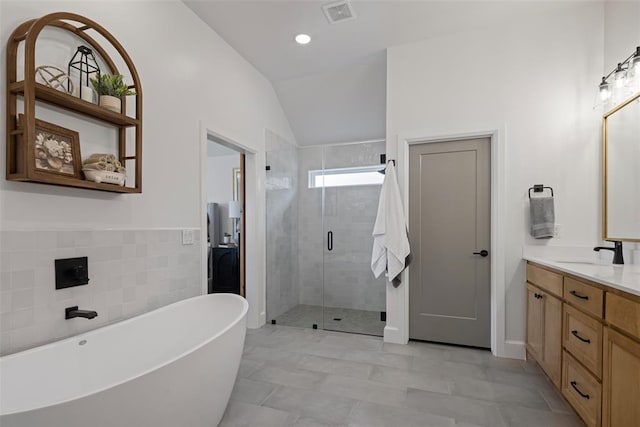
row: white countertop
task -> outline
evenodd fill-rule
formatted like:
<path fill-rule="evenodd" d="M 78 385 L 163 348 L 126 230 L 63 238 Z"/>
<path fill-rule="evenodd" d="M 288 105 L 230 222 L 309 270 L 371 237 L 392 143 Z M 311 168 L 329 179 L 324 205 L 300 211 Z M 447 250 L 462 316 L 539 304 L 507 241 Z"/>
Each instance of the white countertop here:
<path fill-rule="evenodd" d="M 569 258 L 567 257 L 549 258 L 541 256 L 536 256 L 524 255 L 524 259 L 565 273 L 598 283 L 635 295 L 640 296 L 640 265 L 614 265 L 609 262 L 605 262 L 592 258 Z"/>

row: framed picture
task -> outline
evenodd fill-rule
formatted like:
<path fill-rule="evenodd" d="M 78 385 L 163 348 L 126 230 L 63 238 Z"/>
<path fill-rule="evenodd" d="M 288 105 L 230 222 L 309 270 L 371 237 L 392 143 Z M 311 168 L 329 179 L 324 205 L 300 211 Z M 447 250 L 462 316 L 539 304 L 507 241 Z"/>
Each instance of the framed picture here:
<path fill-rule="evenodd" d="M 41 120 L 35 119 L 35 135 L 33 159 L 36 171 L 57 174 L 76 178 L 80 179 L 81 162 L 79 140 L 79 133 Z"/>

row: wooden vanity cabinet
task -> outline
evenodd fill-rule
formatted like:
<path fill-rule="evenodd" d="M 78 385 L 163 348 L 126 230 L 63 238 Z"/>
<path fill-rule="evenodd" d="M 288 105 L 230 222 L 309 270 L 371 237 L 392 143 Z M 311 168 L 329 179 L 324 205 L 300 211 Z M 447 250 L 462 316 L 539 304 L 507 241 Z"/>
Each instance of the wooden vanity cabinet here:
<path fill-rule="evenodd" d="M 640 427 L 640 297 L 617 290 L 603 284 L 582 279 L 528 262 L 527 267 L 527 354 L 536 361 L 588 427 Z"/>
<path fill-rule="evenodd" d="M 610 322 L 610 326 L 604 328 L 603 373 L 602 426 L 609 427 L 640 426 L 640 334 L 625 334 L 626 330 L 640 331 L 640 298 L 634 300 L 607 293 L 606 319 Z"/>
<path fill-rule="evenodd" d="M 562 333 L 562 301 L 557 297 L 528 282 L 527 287 L 527 350 L 537 362 L 556 386 L 560 388 L 561 373 Z"/>

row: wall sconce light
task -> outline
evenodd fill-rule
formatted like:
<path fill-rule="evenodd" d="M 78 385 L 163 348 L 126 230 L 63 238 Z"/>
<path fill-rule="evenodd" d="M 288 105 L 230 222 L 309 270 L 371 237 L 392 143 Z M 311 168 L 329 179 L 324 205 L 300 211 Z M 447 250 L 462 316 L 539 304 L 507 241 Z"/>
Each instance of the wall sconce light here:
<path fill-rule="evenodd" d="M 624 96 L 625 89 L 629 88 L 631 91 L 630 95 L 640 90 L 640 45 L 633 53 L 622 62 L 617 65 L 608 75 L 602 77 L 602 81 L 599 85 L 600 100 L 604 102 L 610 99 L 614 93 Z M 608 80 L 612 76 L 613 86 Z M 622 99 L 614 99 L 614 102 Z"/>
<path fill-rule="evenodd" d="M 602 81 L 599 86 L 599 90 L 600 96 L 601 101 L 607 101 L 611 96 L 611 92 L 609 83 L 607 83 L 605 77 L 602 77 Z"/>

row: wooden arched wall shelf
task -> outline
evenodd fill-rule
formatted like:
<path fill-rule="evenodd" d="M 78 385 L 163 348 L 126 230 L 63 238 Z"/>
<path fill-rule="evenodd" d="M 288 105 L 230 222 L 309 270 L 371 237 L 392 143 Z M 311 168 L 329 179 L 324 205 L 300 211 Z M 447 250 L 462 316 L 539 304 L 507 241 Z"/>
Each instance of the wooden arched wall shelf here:
<path fill-rule="evenodd" d="M 7 106 L 6 180 L 34 182 L 122 193 L 142 193 L 142 87 L 138 73 L 128 54 L 120 43 L 104 28 L 88 18 L 73 13 L 59 12 L 27 21 L 18 26 L 11 35 L 7 45 Z M 123 165 L 132 160 L 135 162 L 135 187 L 97 183 L 67 176 L 41 172 L 35 168 L 33 157 L 35 147 L 36 101 L 49 104 L 85 117 L 98 120 L 118 129 L 118 157 Z M 46 26 L 56 27 L 72 33 L 83 40 L 104 60 L 111 74 L 121 74 L 111 58 L 100 44 L 88 34 L 86 30 L 94 30 L 110 43 L 124 61 L 133 80 L 133 84 L 129 86 L 135 93 L 135 117 L 127 116 L 125 98 L 122 99 L 122 113 L 117 113 L 36 82 L 35 69 L 35 57 L 36 41 L 40 33 Z M 24 79 L 17 82 L 17 57 L 18 47 L 24 42 Z M 135 128 L 135 153 L 127 155 L 127 128 Z M 23 97 L 24 109 L 22 120 L 18 124 L 17 97 Z"/>

